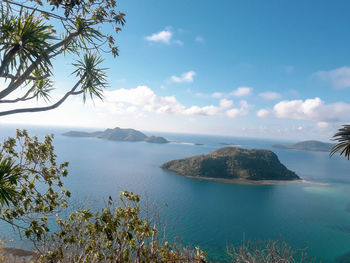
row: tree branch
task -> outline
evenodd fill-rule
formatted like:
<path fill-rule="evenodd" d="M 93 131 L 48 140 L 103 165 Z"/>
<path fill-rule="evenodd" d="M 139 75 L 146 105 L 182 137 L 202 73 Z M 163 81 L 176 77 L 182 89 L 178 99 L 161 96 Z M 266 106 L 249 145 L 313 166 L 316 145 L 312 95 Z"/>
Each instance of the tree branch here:
<path fill-rule="evenodd" d="M 43 53 L 36 61 L 27 68 L 21 76 L 19 76 L 17 80 L 10 83 L 7 88 L 1 91 L 0 94 L 0 99 L 2 99 L 11 93 L 24 83 L 28 78 L 29 76 L 44 57 Z M 73 33 L 72 33 L 65 39 L 47 49 L 45 53 L 47 55 L 66 44 L 72 40 L 72 39 L 80 34 L 80 32 L 75 32 Z M 61 52 L 57 52 L 55 55 L 59 54 Z"/>
<path fill-rule="evenodd" d="M 53 13 L 49 12 L 36 8 L 32 7 L 19 3 L 14 2 L 10 0 L 2 0 L 5 2 L 11 4 L 16 5 L 22 8 L 25 8 L 31 10 L 36 11 L 51 17 L 53 18 L 62 20 L 67 21 L 68 19 L 66 18 Z"/>
<path fill-rule="evenodd" d="M 28 97 L 31 92 L 32 92 L 32 88 L 28 90 L 24 96 L 16 99 L 10 100 L 0 100 L 0 103 L 15 103 L 19 101 L 26 101 L 34 98 L 36 97 L 35 93 L 33 96 L 29 97 Z"/>
<path fill-rule="evenodd" d="M 49 77 L 51 75 L 49 74 L 45 74 L 45 75 L 37 77 L 32 76 L 28 76 L 27 79 L 28 80 L 43 80 Z M 11 79 L 12 80 L 17 80 L 15 79 L 19 78 L 11 74 L 6 74 L 3 76 L 2 77 Z"/>
<path fill-rule="evenodd" d="M 4 116 L 13 114 L 29 112 L 35 112 L 46 111 L 54 109 L 61 105 L 70 95 L 77 95 L 82 93 L 83 91 L 84 90 L 76 92 L 77 91 L 75 91 L 81 83 L 82 81 L 86 76 L 86 74 L 85 73 L 82 77 L 69 92 L 68 92 L 58 101 L 54 104 L 49 106 L 43 107 L 29 108 L 25 108 L 17 109 L 6 111 L 0 112 L 0 116 Z"/>

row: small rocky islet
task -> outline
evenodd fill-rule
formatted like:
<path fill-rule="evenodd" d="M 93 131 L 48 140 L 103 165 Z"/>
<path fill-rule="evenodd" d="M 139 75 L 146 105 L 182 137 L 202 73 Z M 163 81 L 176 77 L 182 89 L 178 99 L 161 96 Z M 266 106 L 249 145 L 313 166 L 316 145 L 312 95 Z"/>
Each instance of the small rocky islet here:
<path fill-rule="evenodd" d="M 177 160 L 174 160 L 164 163 L 161 168 L 184 176 L 202 179 L 210 178 L 211 179 L 239 180 L 241 182 L 269 180 L 282 181 L 287 181 L 300 180 L 300 177 L 294 172 L 286 168 L 279 160 L 276 154 L 269 150 L 257 149 L 245 149 L 237 147 L 224 147 L 210 153 Z"/>
<path fill-rule="evenodd" d="M 168 143 L 169 141 L 162 137 L 152 136 L 148 137 L 143 133 L 134 129 L 124 129 L 117 127 L 113 129 L 107 129 L 104 131 L 88 132 L 74 131 L 70 131 L 62 134 L 63 136 L 74 137 L 88 137 L 104 139 L 115 141 L 127 141 L 131 142 L 144 141 L 150 143 L 158 143 L 162 144 L 164 143 Z"/>

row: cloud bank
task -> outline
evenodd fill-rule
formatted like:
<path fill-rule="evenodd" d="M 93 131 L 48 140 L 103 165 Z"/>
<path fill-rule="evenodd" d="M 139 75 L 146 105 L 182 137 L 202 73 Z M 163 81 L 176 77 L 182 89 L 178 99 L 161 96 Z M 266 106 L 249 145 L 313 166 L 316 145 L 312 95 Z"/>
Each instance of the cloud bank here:
<path fill-rule="evenodd" d="M 217 115 L 226 116 L 230 118 L 247 115 L 248 111 L 251 106 L 246 101 L 241 100 L 238 108 L 231 108 L 234 104 L 232 100 L 221 99 L 218 106 L 212 105 L 201 106 L 195 105 L 187 107 L 178 101 L 175 96 L 158 96 L 153 90 L 146 86 L 139 86 L 132 89 L 121 89 L 105 92 L 104 101 L 98 104 L 97 106 L 107 108 L 111 113 L 118 114 L 130 113 L 141 114 L 148 112 L 160 114 L 168 114 L 193 115 L 212 116 Z"/>
<path fill-rule="evenodd" d="M 348 120 L 348 116 L 350 115 L 350 104 L 339 102 L 335 103 L 327 104 L 319 98 L 317 97 L 313 99 L 299 100 L 285 100 L 275 104 L 272 110 L 265 109 L 261 109 L 256 112 L 258 117 L 273 117 L 281 119 L 303 120 L 317 122 L 319 127 L 325 128 L 329 122 L 338 122 Z"/>

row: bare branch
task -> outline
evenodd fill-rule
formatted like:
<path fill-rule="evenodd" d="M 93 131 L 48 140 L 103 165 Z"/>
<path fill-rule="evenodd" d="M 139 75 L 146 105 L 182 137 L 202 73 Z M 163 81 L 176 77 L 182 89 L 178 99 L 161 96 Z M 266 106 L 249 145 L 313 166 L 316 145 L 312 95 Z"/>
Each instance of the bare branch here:
<path fill-rule="evenodd" d="M 70 95 L 77 95 L 82 93 L 83 91 L 76 92 L 75 90 L 76 90 L 81 83 L 85 77 L 87 75 L 84 75 L 75 85 L 72 89 L 68 92 L 58 101 L 54 104 L 49 106 L 44 107 L 26 108 L 17 109 L 6 111 L 0 112 L 0 116 L 4 116 L 13 114 L 31 112 L 35 112 L 46 111 L 54 109 L 61 105 Z"/>
<path fill-rule="evenodd" d="M 36 8 L 32 7 L 19 3 L 14 2 L 10 0 L 3 0 L 4 2 L 18 6 L 24 8 L 35 11 L 39 12 L 53 18 L 62 20 L 67 21 L 68 19 L 66 18 L 53 13 L 49 12 Z"/>
<path fill-rule="evenodd" d="M 32 92 L 32 88 L 30 88 L 23 97 L 17 98 L 18 99 L 8 100 L 0 100 L 0 103 L 15 103 L 21 101 L 25 101 L 35 98 L 36 96 L 35 94 L 29 97 L 28 97 L 31 92 Z"/>
<path fill-rule="evenodd" d="M 39 77 L 29 76 L 28 75 L 27 80 L 43 80 L 49 77 L 50 75 L 51 74 L 46 74 L 44 75 Z M 10 78 L 9 79 L 15 80 L 19 77 L 17 77 L 11 74 L 7 74 L 2 77 L 6 78 Z"/>

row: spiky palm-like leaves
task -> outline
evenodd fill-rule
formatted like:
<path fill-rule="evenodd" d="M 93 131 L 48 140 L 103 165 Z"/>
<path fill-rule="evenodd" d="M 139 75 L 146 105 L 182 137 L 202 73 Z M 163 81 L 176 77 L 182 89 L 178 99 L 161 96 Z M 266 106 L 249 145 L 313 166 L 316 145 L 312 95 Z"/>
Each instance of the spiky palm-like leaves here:
<path fill-rule="evenodd" d="M 335 154 L 336 153 L 340 153 L 338 154 L 343 155 L 349 160 L 350 158 L 350 125 L 343 125 L 333 137 L 333 140 L 338 141 L 338 142 L 332 149 L 330 153 L 331 156 Z"/>
<path fill-rule="evenodd" d="M 51 80 L 47 78 L 42 78 L 40 77 L 46 74 L 44 72 L 40 70 L 37 70 L 32 73 L 32 74 L 34 78 L 33 80 L 33 84 L 32 91 L 34 95 L 32 95 L 38 99 L 39 99 L 39 97 L 45 100 L 45 101 L 49 101 L 50 99 L 50 93 L 53 89 L 52 84 L 53 84 Z"/>
<path fill-rule="evenodd" d="M 0 74 L 4 74 L 5 78 L 8 72 L 9 73 L 14 70 L 19 68 L 19 73 L 23 72 L 30 64 L 35 63 L 36 67 L 42 69 L 46 72 L 51 72 L 51 64 L 48 51 L 50 50 L 52 42 L 55 38 L 53 34 L 54 32 L 52 26 L 45 24 L 42 16 L 34 16 L 33 13 L 26 12 L 22 15 L 20 12 L 19 16 L 13 15 L 6 15 L 2 9 L 0 28 L 1 35 L 0 36 L 0 50 L 3 55 L 1 63 L 2 70 Z"/>
<path fill-rule="evenodd" d="M 18 193 L 15 189 L 15 187 L 19 173 L 18 167 L 13 163 L 15 162 L 5 158 L 1 160 L 0 165 L 0 205 L 9 205 L 10 202 L 14 203 L 14 198 Z"/>
<path fill-rule="evenodd" d="M 85 103 L 87 94 L 92 98 L 95 96 L 102 99 L 103 95 L 102 93 L 104 88 L 107 87 L 107 83 L 106 79 L 105 68 L 100 68 L 99 65 L 104 61 L 101 57 L 96 54 L 88 52 L 90 53 L 85 54 L 82 59 L 72 64 L 77 68 L 73 73 L 82 80 L 81 83 L 81 90 L 83 93 L 83 99 Z"/>

